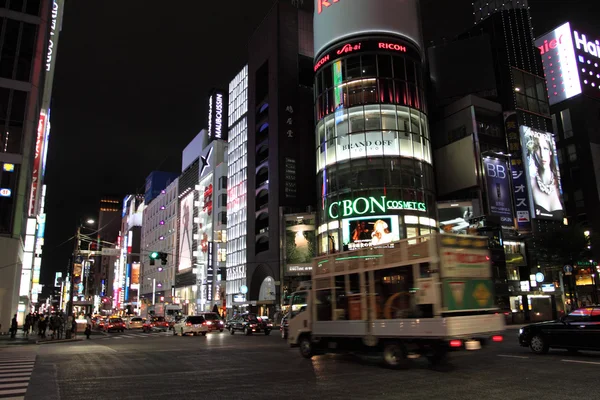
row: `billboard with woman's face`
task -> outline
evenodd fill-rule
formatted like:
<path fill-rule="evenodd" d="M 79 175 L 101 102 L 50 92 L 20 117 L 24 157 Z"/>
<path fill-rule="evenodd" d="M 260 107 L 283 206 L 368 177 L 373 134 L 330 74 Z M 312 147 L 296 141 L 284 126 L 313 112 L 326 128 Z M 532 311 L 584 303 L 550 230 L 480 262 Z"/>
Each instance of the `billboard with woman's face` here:
<path fill-rule="evenodd" d="M 556 147 L 553 137 L 551 133 L 536 130 L 526 126 L 521 126 L 520 128 L 523 157 L 523 163 L 527 176 L 531 206 L 532 218 L 558 220 L 562 220 L 564 215 L 562 199 L 562 192 Z"/>

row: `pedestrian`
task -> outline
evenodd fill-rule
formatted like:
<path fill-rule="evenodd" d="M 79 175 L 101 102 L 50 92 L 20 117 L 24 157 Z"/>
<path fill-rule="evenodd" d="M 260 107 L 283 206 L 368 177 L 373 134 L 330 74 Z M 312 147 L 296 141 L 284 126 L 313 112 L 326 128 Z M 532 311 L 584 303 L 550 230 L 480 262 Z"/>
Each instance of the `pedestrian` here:
<path fill-rule="evenodd" d="M 24 325 L 23 328 L 24 334 L 27 338 L 28 337 L 31 323 L 31 319 L 30 315 L 27 315 L 25 319 Z"/>
<path fill-rule="evenodd" d="M 73 340 L 76 336 L 77 330 L 77 324 L 75 315 L 73 315 L 72 318 L 71 334 L 71 338 L 73 338 Z"/>
<path fill-rule="evenodd" d="M 46 338 L 47 319 L 46 317 L 42 315 L 40 318 L 38 325 L 39 331 L 39 335 L 42 339 Z"/>
<path fill-rule="evenodd" d="M 17 331 L 18 327 L 17 318 L 17 314 L 14 314 L 13 318 L 11 322 L 11 338 L 15 338 L 16 336 Z"/>
<path fill-rule="evenodd" d="M 91 314 L 88 314 L 86 317 L 86 325 L 85 334 L 88 340 L 90 339 L 92 325 Z"/>

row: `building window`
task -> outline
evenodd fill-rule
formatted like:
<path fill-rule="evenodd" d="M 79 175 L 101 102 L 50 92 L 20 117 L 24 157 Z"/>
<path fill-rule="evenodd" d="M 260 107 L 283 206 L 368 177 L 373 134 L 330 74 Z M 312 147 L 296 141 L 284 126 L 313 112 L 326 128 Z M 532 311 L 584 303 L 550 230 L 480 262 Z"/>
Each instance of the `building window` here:
<path fill-rule="evenodd" d="M 573 136 L 573 131 L 570 112 L 570 109 L 566 108 L 568 109 L 563 110 L 560 112 L 561 116 L 562 126 L 565 140 Z"/>
<path fill-rule="evenodd" d="M 222 189 L 227 189 L 227 178 L 228 177 L 224 176 L 220 178 L 219 179 L 219 188 Z"/>
<path fill-rule="evenodd" d="M 574 144 L 571 144 L 567 146 L 567 149 L 569 161 L 573 162 L 577 160 L 577 156 L 576 147 Z"/>
<path fill-rule="evenodd" d="M 227 203 L 227 194 L 221 194 L 219 197 L 219 202 L 218 206 L 221 207 L 226 207 Z"/>
<path fill-rule="evenodd" d="M 226 212 L 223 212 L 219 213 L 219 222 L 224 225 L 228 224 L 227 223 L 227 214 Z"/>

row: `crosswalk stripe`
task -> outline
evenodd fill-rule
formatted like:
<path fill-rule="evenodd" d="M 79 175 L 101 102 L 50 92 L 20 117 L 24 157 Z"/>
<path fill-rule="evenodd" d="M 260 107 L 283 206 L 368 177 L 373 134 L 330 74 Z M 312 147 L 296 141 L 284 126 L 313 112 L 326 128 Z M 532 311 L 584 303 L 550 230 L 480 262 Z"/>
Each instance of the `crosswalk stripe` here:
<path fill-rule="evenodd" d="M 29 380 L 29 376 L 25 376 L 23 377 L 4 378 L 0 378 L 0 383 L 6 382 L 4 383 L 13 382 L 27 381 Z"/>
<path fill-rule="evenodd" d="M 0 385 L 0 389 L 22 388 L 26 389 L 28 386 L 29 382 L 22 382 L 20 383 L 10 383 L 2 384 Z"/>
<path fill-rule="evenodd" d="M 25 395 L 26 391 L 27 393 L 27 388 L 22 388 L 20 389 L 4 390 L 0 390 L 0 396 L 11 395 L 16 395 L 20 394 Z"/>
<path fill-rule="evenodd" d="M 36 355 L 28 357 L 22 354 L 14 353 L 12 358 L 10 354 L 5 353 L 0 355 L 0 400 L 17 399 L 24 399 L 35 365 Z"/>

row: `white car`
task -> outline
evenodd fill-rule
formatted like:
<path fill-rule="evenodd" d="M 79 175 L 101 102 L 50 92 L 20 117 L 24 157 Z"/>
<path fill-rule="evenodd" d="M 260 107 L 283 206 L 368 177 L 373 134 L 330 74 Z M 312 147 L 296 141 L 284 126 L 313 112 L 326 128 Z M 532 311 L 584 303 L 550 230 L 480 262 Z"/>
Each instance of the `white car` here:
<path fill-rule="evenodd" d="M 144 320 L 142 317 L 132 317 L 126 320 L 126 328 L 129 329 L 141 329 L 143 328 Z"/>
<path fill-rule="evenodd" d="M 174 335 L 181 335 L 181 336 L 189 334 L 196 335 L 201 334 L 205 336 L 209 330 L 206 320 L 201 316 L 188 316 L 181 319 L 173 325 L 173 331 Z"/>

